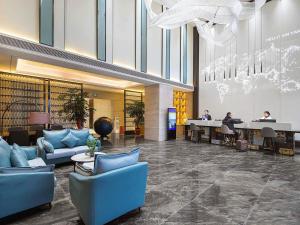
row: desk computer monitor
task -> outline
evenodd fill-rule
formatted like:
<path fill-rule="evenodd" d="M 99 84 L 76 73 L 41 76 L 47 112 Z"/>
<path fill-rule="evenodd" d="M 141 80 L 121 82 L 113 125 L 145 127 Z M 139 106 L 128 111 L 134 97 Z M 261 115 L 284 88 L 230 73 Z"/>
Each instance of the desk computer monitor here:
<path fill-rule="evenodd" d="M 259 119 L 259 122 L 265 122 L 276 123 L 276 119 Z"/>

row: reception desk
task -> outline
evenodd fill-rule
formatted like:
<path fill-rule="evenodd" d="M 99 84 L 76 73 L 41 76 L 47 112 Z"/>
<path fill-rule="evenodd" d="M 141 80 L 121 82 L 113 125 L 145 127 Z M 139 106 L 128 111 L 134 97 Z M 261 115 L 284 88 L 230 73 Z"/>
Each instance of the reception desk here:
<path fill-rule="evenodd" d="M 290 149 L 295 149 L 295 133 L 300 133 L 300 131 L 294 130 L 292 129 L 292 125 L 289 123 L 282 123 L 260 122 L 246 122 L 239 124 L 235 124 L 235 128 L 240 134 L 241 138 L 248 140 L 249 146 L 250 149 L 257 150 L 261 147 L 263 142 L 263 138 L 260 131 L 264 127 L 269 127 L 273 129 L 277 133 L 277 137 L 278 147 Z M 188 120 L 185 127 L 185 136 L 186 140 L 190 140 L 190 136 L 189 127 L 191 123 L 193 123 L 198 126 L 202 128 L 205 132 L 204 138 L 210 143 L 215 144 L 221 144 L 223 139 L 223 134 L 222 136 L 221 129 L 222 121 L 216 121 L 194 120 Z"/>

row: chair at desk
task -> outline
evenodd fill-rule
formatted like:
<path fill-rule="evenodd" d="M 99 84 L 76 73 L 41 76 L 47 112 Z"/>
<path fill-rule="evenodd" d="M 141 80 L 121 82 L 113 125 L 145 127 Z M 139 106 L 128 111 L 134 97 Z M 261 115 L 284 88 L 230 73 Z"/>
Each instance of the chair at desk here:
<path fill-rule="evenodd" d="M 229 129 L 227 125 L 223 124 L 221 127 L 221 133 L 223 134 L 224 144 L 225 145 L 233 146 L 233 145 L 235 141 L 235 133 L 231 130 Z"/>
<path fill-rule="evenodd" d="M 201 140 L 201 135 L 204 134 L 204 131 L 199 127 L 193 123 L 190 124 L 191 136 L 191 141 L 193 141 L 199 143 Z"/>
<path fill-rule="evenodd" d="M 262 145 L 263 150 L 265 150 L 267 146 L 267 141 L 270 141 L 270 147 L 274 154 L 275 152 L 276 154 L 276 145 L 275 141 L 276 137 L 277 136 L 275 131 L 272 128 L 268 127 L 263 127 L 261 131 L 261 134 L 263 138 L 263 147 Z"/>
<path fill-rule="evenodd" d="M 29 135 L 27 130 L 25 130 L 21 127 L 12 127 L 8 129 L 9 133 L 8 139 L 8 143 L 11 145 L 15 143 L 22 146 L 29 146 L 30 144 Z"/>

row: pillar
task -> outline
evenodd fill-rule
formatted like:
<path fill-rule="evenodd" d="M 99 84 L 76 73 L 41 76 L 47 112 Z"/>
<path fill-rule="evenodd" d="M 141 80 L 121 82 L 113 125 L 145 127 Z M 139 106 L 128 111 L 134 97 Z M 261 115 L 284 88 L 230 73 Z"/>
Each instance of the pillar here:
<path fill-rule="evenodd" d="M 145 139 L 159 141 L 163 141 L 167 139 L 167 110 L 169 107 L 173 107 L 173 89 L 171 86 L 162 84 L 154 84 L 156 85 L 145 86 L 145 100 L 144 98 L 145 105 L 145 133 L 144 135 Z"/>

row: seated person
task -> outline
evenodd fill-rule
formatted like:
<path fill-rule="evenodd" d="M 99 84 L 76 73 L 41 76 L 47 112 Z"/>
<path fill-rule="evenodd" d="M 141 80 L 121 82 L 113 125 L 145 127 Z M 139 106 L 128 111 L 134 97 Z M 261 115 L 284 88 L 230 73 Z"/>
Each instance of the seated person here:
<path fill-rule="evenodd" d="M 222 124 L 227 125 L 229 129 L 233 131 L 235 134 L 235 139 L 237 140 L 239 135 L 237 131 L 235 130 L 234 125 L 235 124 L 244 123 L 239 119 L 234 119 L 232 118 L 232 114 L 233 113 L 229 112 L 225 115 L 227 116 L 223 119 Z"/>
<path fill-rule="evenodd" d="M 204 115 L 202 115 L 201 119 L 204 120 L 212 120 L 212 119 L 211 115 L 210 115 L 208 110 L 206 110 L 208 109 L 204 110 Z"/>
<path fill-rule="evenodd" d="M 269 111 L 265 111 L 264 114 L 264 116 L 260 119 L 267 119 L 265 120 L 271 119 L 272 119 L 272 118 Z"/>

